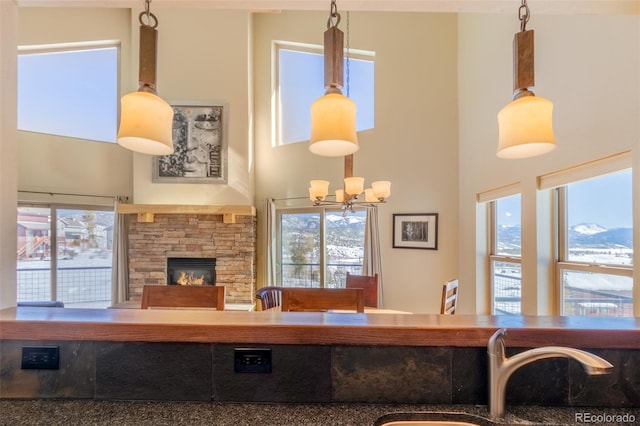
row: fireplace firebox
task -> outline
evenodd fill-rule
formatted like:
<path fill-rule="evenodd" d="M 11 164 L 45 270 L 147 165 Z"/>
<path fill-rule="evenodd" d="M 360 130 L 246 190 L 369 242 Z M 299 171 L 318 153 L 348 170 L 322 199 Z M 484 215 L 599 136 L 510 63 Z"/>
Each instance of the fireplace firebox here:
<path fill-rule="evenodd" d="M 216 258 L 167 258 L 167 285 L 216 285 L 216 273 L 215 269 L 216 263 Z"/>

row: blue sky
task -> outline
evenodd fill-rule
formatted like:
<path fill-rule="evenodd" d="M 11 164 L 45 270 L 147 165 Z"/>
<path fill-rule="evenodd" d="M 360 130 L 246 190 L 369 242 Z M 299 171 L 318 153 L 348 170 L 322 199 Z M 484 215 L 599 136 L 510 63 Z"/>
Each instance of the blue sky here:
<path fill-rule="evenodd" d="M 569 226 L 585 223 L 594 223 L 610 229 L 620 227 L 632 228 L 632 183 L 631 168 L 624 171 L 610 174 L 578 182 L 570 185 L 568 193 Z M 520 196 L 514 196 L 501 199 L 499 203 L 498 218 L 500 224 L 513 225 L 520 222 Z"/>
<path fill-rule="evenodd" d="M 115 142 L 117 127 L 117 116 L 119 100 L 118 75 L 118 52 L 116 47 L 43 53 L 21 53 L 18 57 L 18 129 L 107 142 Z"/>

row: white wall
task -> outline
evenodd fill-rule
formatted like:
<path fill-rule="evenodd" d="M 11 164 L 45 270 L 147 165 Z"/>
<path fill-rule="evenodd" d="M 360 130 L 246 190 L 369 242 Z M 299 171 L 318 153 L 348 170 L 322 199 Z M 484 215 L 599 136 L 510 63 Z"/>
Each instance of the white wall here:
<path fill-rule="evenodd" d="M 354 156 L 355 174 L 365 177 L 366 182 L 381 179 L 392 181 L 392 194 L 387 204 L 379 206 L 380 231 L 383 265 L 385 307 L 418 312 L 439 312 L 441 286 L 447 280 L 455 277 L 457 269 L 457 228 L 458 224 L 457 185 L 457 19 L 451 14 L 351 12 L 350 17 L 350 47 L 375 51 L 375 129 L 359 132 L 360 149 Z M 271 79 L 270 66 L 271 40 L 286 40 L 322 45 L 322 36 L 326 28 L 327 14 L 316 12 L 284 12 L 280 14 L 257 15 L 254 19 L 255 29 L 256 175 L 256 204 L 261 219 L 264 198 L 308 197 L 308 181 L 314 178 L 330 179 L 333 189 L 343 177 L 343 163 L 341 158 L 325 158 L 311 154 L 306 143 L 275 147 L 271 143 Z M 438 251 L 392 248 L 392 213 L 429 213 L 440 213 Z M 264 266 L 264 246 L 260 244 L 258 263 Z M 342 12 L 340 28 L 346 33 L 346 12 Z M 264 271 L 260 269 L 259 286 L 264 282 Z M 310 202 L 302 200 L 301 205 L 309 206 Z"/>
<path fill-rule="evenodd" d="M 169 184 L 152 183 L 151 155 L 134 154 L 134 202 L 138 204 L 208 204 L 219 205 L 226 204 L 253 205 L 253 176 L 250 101 L 249 53 L 251 48 L 249 42 L 250 14 L 245 11 L 226 11 L 207 9 L 175 9 L 159 8 L 155 10 L 151 9 L 158 18 L 158 94 L 169 102 L 200 102 L 227 105 L 228 184 Z M 137 89 L 137 71 L 130 82 L 123 83 L 132 90 Z M 137 69 L 137 42 L 134 48 L 132 62 Z M 138 34 L 138 24 L 136 20 L 132 29 L 136 41 Z"/>
<path fill-rule="evenodd" d="M 555 293 L 550 283 L 551 247 L 544 242 L 551 229 L 543 204 L 548 204 L 548 196 L 537 192 L 536 177 L 540 175 L 633 148 L 637 159 L 640 139 L 640 22 L 639 16 L 538 16 L 533 12 L 527 28 L 535 30 L 535 94 L 554 101 L 554 126 L 557 143 L 556 150 L 541 157 L 519 160 L 502 160 L 495 156 L 497 145 L 497 112 L 512 99 L 512 37 L 519 29 L 519 21 L 510 15 L 460 15 L 459 22 L 460 194 L 460 245 L 461 309 L 466 312 L 486 312 L 485 294 L 488 288 L 482 262 L 487 246 L 475 240 L 481 230 L 476 223 L 476 193 L 521 181 L 523 209 L 523 312 L 530 314 L 547 314 L 551 308 L 550 296 Z M 634 229 L 640 228 L 640 216 L 636 209 Z M 637 265 L 640 248 L 636 237 L 635 248 Z M 639 293 L 636 277 L 636 298 Z M 636 184 L 635 195 L 640 193 Z"/>
<path fill-rule="evenodd" d="M 97 142 L 28 132 L 18 132 L 18 190 L 73 193 L 96 195 L 117 195 L 132 196 L 132 153 L 114 144 Z M 129 73 L 130 66 L 130 11 L 125 9 L 26 8 L 19 8 L 18 44 L 23 45 L 60 43 L 103 40 L 121 40 L 121 69 L 123 74 Z M 20 198 L 35 198 L 26 194 L 21 194 Z"/>

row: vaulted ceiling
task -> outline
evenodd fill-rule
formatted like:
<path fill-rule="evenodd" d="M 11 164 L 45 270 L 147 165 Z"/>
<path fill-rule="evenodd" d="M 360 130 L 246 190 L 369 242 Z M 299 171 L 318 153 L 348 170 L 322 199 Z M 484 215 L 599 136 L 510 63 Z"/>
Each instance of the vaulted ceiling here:
<path fill-rule="evenodd" d="M 516 13 L 521 0 L 337 0 L 339 10 L 366 11 L 431 12 L 511 13 Z M 152 7 L 207 8 L 259 11 L 304 10 L 329 10 L 330 0 L 152 0 Z M 529 0 L 529 6 L 538 14 L 640 14 L 640 0 Z M 143 0 L 15 0 L 20 7 L 99 7 L 122 8 L 141 8 L 144 4 Z"/>

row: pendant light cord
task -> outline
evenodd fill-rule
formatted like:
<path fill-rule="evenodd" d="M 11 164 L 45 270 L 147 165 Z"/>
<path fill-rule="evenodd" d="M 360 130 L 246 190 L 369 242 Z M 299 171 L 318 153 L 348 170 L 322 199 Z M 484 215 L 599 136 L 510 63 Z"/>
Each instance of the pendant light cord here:
<path fill-rule="evenodd" d="M 346 36 L 347 34 L 346 47 L 346 96 L 350 98 L 350 11 L 347 11 L 347 29 Z"/>

